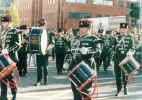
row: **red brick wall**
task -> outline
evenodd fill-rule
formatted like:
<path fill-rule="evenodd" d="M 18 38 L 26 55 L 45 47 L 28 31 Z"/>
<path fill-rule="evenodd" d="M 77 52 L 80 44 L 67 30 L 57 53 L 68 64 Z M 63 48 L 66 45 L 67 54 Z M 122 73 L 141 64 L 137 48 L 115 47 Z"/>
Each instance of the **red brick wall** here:
<path fill-rule="evenodd" d="M 83 13 L 87 13 L 91 14 L 91 17 L 95 18 L 97 14 L 102 14 L 102 16 L 104 16 L 108 14 L 111 16 L 121 16 L 125 15 L 129 13 L 130 9 L 128 9 L 124 7 L 119 7 L 118 4 L 118 0 L 114 0 L 115 2 L 114 1 L 114 6 L 93 5 L 92 2 L 92 0 L 88 0 L 88 4 L 80 4 L 68 3 L 63 0 L 63 4 L 61 5 L 63 5 L 62 9 L 63 7 L 62 13 L 63 11 L 63 23 L 64 28 L 68 28 L 67 29 L 72 27 L 73 28 L 78 28 L 78 25 L 79 19 L 69 19 L 68 16 L 69 12 Z M 48 6 L 47 8 L 47 12 L 49 12 L 45 14 L 45 16 L 49 16 L 53 14 L 54 13 L 57 17 L 53 17 L 49 19 L 49 25 L 48 23 L 49 28 L 52 28 L 57 26 L 57 23 L 54 22 L 57 22 L 58 17 L 58 12 L 57 14 L 58 8 L 58 3 L 57 5 L 58 1 L 57 3 L 58 0 L 56 0 L 56 4 Z M 126 7 L 126 2 L 128 1 L 124 0 L 123 0 L 125 4 L 124 4 Z M 61 26 L 60 24 L 59 26 Z M 60 23 L 61 25 L 61 22 Z"/>
<path fill-rule="evenodd" d="M 70 28 L 78 28 L 78 23 L 79 19 L 69 19 L 68 17 L 69 12 L 83 13 L 87 13 L 91 14 L 91 17 L 96 17 L 97 14 L 102 14 L 102 16 L 104 16 L 108 14 L 112 16 L 119 16 L 126 15 L 130 10 L 124 7 L 119 7 L 118 4 L 118 0 L 114 0 L 114 6 L 108 6 L 94 5 L 92 4 L 92 0 L 88 0 L 88 4 L 82 4 L 68 3 L 64 1 L 66 0 L 15 0 L 16 2 L 20 2 L 19 5 L 19 12 L 22 20 L 22 24 L 25 23 L 26 23 L 31 26 L 32 25 L 37 25 L 40 18 L 45 18 L 47 21 L 47 27 L 50 28 L 54 29 L 59 27 Z M 27 4 L 25 3 L 29 3 L 29 4 L 31 8 L 30 9 L 26 8 L 28 9 L 22 8 Z M 62 9 L 61 12 L 59 13 L 59 1 L 62 1 L 62 4 L 60 4 L 60 9 Z M 26 17 L 29 19 L 25 22 L 23 20 L 23 18 Z M 127 0 L 121 0 L 125 2 L 125 7 L 126 5 Z M 55 1 L 53 2 L 48 2 L 50 1 Z M 61 13 L 62 11 L 62 14 L 59 14 Z"/>
<path fill-rule="evenodd" d="M 49 3 L 48 0 L 43 0 L 43 6 L 42 13 L 43 11 L 42 15 L 44 19 L 45 18 L 47 21 L 47 27 L 52 28 L 53 29 L 57 27 L 57 25 L 58 21 L 57 23 L 58 15 L 58 0 L 54 0 L 56 1 L 53 3 Z"/>

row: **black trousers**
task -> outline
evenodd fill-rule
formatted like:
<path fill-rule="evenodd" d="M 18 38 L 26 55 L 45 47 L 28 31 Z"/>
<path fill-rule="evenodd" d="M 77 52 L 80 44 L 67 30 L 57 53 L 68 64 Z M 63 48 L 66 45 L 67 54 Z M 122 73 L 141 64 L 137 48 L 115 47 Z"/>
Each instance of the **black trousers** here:
<path fill-rule="evenodd" d="M 22 76 L 26 74 L 27 72 L 27 53 L 23 53 L 19 54 L 19 58 L 18 56 L 19 60 L 17 64 L 20 76 Z"/>
<path fill-rule="evenodd" d="M 47 69 L 48 61 L 48 56 L 47 55 L 45 56 L 41 55 L 37 55 L 37 82 L 41 82 L 44 76 L 44 80 L 45 84 L 47 81 L 47 77 L 48 73 Z"/>
<path fill-rule="evenodd" d="M 57 73 L 58 73 L 62 72 L 63 68 L 64 59 L 65 57 L 65 53 L 56 53 L 56 63 Z"/>
<path fill-rule="evenodd" d="M 104 53 L 101 57 L 102 57 L 102 59 L 104 70 L 107 70 L 110 64 L 111 58 L 111 53 L 105 52 Z"/>
<path fill-rule="evenodd" d="M 103 61 L 101 56 L 95 56 L 94 58 L 95 60 L 97 71 L 99 70 L 102 63 L 102 61 Z"/>
<path fill-rule="evenodd" d="M 1 99 L 0 100 L 7 100 L 7 85 L 5 84 L 1 81 Z M 17 87 L 13 87 L 15 88 L 11 88 L 11 90 L 12 96 L 16 98 L 17 91 Z M 14 84 L 14 81 L 12 80 L 13 78 L 11 74 L 10 76 L 9 76 L 3 80 L 5 80 L 5 82 L 9 82 L 8 81 Z M 10 85 L 10 84 L 9 83 L 9 85 Z"/>
<path fill-rule="evenodd" d="M 125 89 L 127 85 L 127 83 L 128 75 L 127 77 L 120 67 L 119 64 L 125 57 L 126 56 L 123 56 L 119 55 L 119 58 L 115 58 L 114 63 L 114 70 L 116 79 L 117 91 L 117 92 L 121 91 L 122 85 L 122 83 Z"/>

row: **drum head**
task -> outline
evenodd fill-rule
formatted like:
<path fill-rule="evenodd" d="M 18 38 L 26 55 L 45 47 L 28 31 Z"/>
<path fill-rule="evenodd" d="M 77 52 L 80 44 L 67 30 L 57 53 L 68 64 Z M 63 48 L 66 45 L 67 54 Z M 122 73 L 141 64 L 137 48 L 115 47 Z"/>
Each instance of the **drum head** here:
<path fill-rule="evenodd" d="M 47 53 L 48 41 L 47 33 L 45 29 L 39 28 L 33 28 L 30 33 L 29 40 L 29 49 L 28 47 L 29 52 L 34 53 L 45 55 Z"/>
<path fill-rule="evenodd" d="M 44 56 L 47 52 L 47 48 L 48 44 L 47 34 L 46 30 L 43 30 L 43 33 L 41 35 L 41 51 Z"/>

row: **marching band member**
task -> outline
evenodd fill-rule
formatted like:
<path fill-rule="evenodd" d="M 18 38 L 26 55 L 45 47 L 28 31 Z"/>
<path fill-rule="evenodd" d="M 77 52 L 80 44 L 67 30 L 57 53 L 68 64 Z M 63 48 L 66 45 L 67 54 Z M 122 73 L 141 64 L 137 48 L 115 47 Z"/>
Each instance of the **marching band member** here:
<path fill-rule="evenodd" d="M 91 51 L 95 51 L 95 55 L 99 55 L 99 49 L 100 49 L 97 42 L 97 37 L 95 36 L 89 35 L 88 30 L 89 32 L 90 22 L 87 20 L 83 20 L 79 22 L 80 31 L 78 32 L 78 36 L 76 37 L 76 41 L 77 41 L 81 42 L 76 45 L 79 45 L 74 48 L 78 48 L 76 47 L 81 48 L 87 50 L 88 47 L 89 49 L 90 47 Z M 72 54 L 76 56 L 71 57 L 73 58 L 72 59 L 69 69 L 69 71 L 71 70 L 78 64 L 82 61 L 83 61 L 89 65 L 89 67 L 90 67 L 95 70 L 95 67 L 94 54 L 82 52 L 82 53 L 75 55 L 77 54 Z M 71 82 L 71 86 L 74 97 L 74 100 L 83 100 L 82 96 L 83 97 L 88 99 L 86 100 L 91 100 L 91 98 L 85 95 L 80 94 L 80 93 L 77 89 L 77 87 L 73 84 L 75 83 Z M 90 82 L 87 87 L 82 90 L 86 93 L 90 92 L 87 90 L 90 88 L 91 84 Z M 71 46 L 71 50 L 73 47 L 74 46 Z M 80 53 L 82 51 L 81 49 Z"/>
<path fill-rule="evenodd" d="M 47 69 L 48 61 L 48 54 L 46 53 L 45 55 L 37 54 L 36 60 L 37 64 L 37 82 L 36 80 L 35 86 L 40 86 L 41 85 L 42 77 L 44 77 L 44 83 L 42 84 L 46 85 L 47 84 L 47 80 L 48 76 L 47 78 L 48 73 Z M 46 23 L 45 19 L 41 19 L 39 22 L 39 27 L 46 29 Z M 42 76 L 42 72 L 43 74 L 45 76 Z"/>
<path fill-rule="evenodd" d="M 107 71 L 108 67 L 110 64 L 111 59 L 113 50 L 114 48 L 114 40 L 111 35 L 112 33 L 113 32 L 109 30 L 108 29 L 105 33 L 104 39 L 102 40 L 103 42 L 103 46 L 101 56 L 103 63 L 104 71 Z"/>
<path fill-rule="evenodd" d="M 103 60 L 101 56 L 102 54 L 102 49 L 104 44 L 103 39 L 104 41 L 104 34 L 103 36 L 104 30 L 101 26 L 98 30 L 98 33 L 97 31 L 96 35 L 100 40 L 100 46 L 101 50 L 100 55 L 94 57 L 96 62 L 97 72 L 99 72 L 100 68 L 101 65 Z M 102 24 L 101 25 L 102 27 Z"/>
<path fill-rule="evenodd" d="M 26 41 L 28 40 L 26 40 L 27 36 L 28 30 L 26 25 L 22 25 L 19 27 L 21 38 L 22 36 L 22 46 L 19 50 L 18 52 L 18 56 L 19 60 L 17 64 L 20 76 L 25 76 L 27 72 L 27 46 L 28 46 Z"/>
<path fill-rule="evenodd" d="M 67 37 L 64 36 L 64 31 L 63 33 L 62 29 L 58 29 L 58 33 L 56 34 L 55 41 L 55 47 L 56 61 L 57 74 L 60 75 L 64 74 L 62 73 L 63 69 L 63 65 L 65 56 L 67 51 L 67 44 L 68 42 Z"/>
<path fill-rule="evenodd" d="M 117 91 L 116 95 L 114 96 L 118 96 L 121 91 L 122 87 L 122 83 L 124 86 L 124 95 L 127 95 L 127 80 L 128 76 L 126 75 L 125 74 L 121 69 L 119 65 L 120 62 L 126 57 L 129 50 L 133 48 L 133 40 L 131 36 L 131 35 L 128 34 L 128 28 L 126 23 L 121 23 L 120 26 L 120 35 L 119 33 L 116 40 L 116 44 L 114 58 L 114 70 L 116 79 Z"/>
<path fill-rule="evenodd" d="M 16 29 L 12 28 L 11 29 L 12 21 L 11 16 L 7 14 L 6 15 L 1 17 L 2 31 L 1 36 L 0 34 L 1 38 L 0 36 L 2 43 L 1 41 L 2 45 L 2 49 L 4 49 L 1 51 L 5 50 L 5 54 L 8 54 L 13 61 L 16 62 L 18 61 L 17 55 L 16 54 L 18 53 L 16 53 L 20 46 L 20 42 L 21 44 L 19 36 L 17 33 Z M 7 95 L 7 86 L 4 82 L 3 84 L 3 80 L 7 82 L 7 84 L 9 80 L 9 82 L 10 87 L 13 87 L 11 88 L 12 96 L 13 96 L 11 100 L 16 100 L 16 96 L 17 90 L 16 83 L 11 73 L 10 75 L 1 80 L 1 95 L 0 100 L 8 100 Z M 13 49 L 12 51 L 8 52 L 8 50 L 10 50 Z"/>

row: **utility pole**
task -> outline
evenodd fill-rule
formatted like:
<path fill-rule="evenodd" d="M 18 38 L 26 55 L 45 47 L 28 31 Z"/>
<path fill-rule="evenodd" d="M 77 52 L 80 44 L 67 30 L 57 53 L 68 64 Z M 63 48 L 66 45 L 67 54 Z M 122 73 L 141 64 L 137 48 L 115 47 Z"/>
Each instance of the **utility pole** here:
<path fill-rule="evenodd" d="M 58 10 L 57 14 L 58 12 L 57 20 L 58 18 L 57 23 L 57 29 L 62 28 L 63 30 L 63 6 L 62 8 L 63 4 L 63 0 L 58 0 Z"/>
<path fill-rule="evenodd" d="M 58 5 L 57 18 L 57 31 L 60 27 L 60 0 L 58 0 Z"/>

